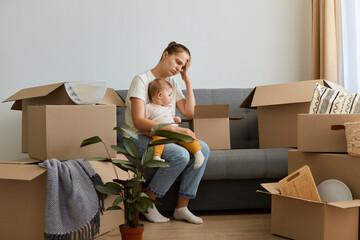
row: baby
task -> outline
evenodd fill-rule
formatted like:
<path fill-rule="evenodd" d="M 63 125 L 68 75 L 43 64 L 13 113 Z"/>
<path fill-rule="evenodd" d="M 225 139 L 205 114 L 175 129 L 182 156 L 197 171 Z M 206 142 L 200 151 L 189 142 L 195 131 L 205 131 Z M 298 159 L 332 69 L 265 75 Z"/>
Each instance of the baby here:
<path fill-rule="evenodd" d="M 175 111 L 170 105 L 172 98 L 172 87 L 170 83 L 164 80 L 158 79 L 154 79 L 149 85 L 148 92 L 150 99 L 150 103 L 146 104 L 145 109 L 145 114 L 148 119 L 155 121 L 159 123 L 172 123 L 176 124 L 181 123 L 181 117 L 175 116 Z M 202 148 L 200 144 L 196 139 L 192 142 L 187 142 L 181 141 L 177 143 L 185 148 L 194 155 L 195 159 L 194 169 L 198 169 L 202 165 L 204 160 L 204 156 L 201 151 Z M 165 161 L 161 157 L 164 147 L 164 145 L 156 145 L 153 159 L 156 160 Z M 164 139 L 164 137 L 157 136 L 153 136 L 151 140 L 155 141 L 160 139 Z"/>

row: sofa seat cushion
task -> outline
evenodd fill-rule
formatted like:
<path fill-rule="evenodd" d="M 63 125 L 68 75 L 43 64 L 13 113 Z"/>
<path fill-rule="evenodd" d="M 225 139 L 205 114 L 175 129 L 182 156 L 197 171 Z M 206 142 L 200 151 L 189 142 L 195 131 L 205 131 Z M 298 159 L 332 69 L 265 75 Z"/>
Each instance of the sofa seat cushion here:
<path fill-rule="evenodd" d="M 213 150 L 210 155 L 205 172 L 202 179 L 205 180 L 242 179 L 274 178 L 281 178 L 287 176 L 287 161 L 289 148 L 275 148 L 271 149 L 244 149 L 222 150 Z"/>

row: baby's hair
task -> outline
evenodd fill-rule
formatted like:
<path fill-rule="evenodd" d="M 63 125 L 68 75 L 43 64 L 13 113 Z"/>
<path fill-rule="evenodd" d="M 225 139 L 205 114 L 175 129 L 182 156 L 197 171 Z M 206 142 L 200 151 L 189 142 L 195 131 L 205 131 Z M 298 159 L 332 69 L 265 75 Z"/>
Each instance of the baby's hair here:
<path fill-rule="evenodd" d="M 166 51 L 171 55 L 177 53 L 175 54 L 185 51 L 189 56 L 190 58 L 191 56 L 189 49 L 183 45 L 175 42 L 176 41 L 173 41 L 169 43 L 167 47 L 164 51 L 164 52 Z"/>
<path fill-rule="evenodd" d="M 150 83 L 148 89 L 148 94 L 150 98 L 150 99 L 154 96 L 161 91 L 166 88 L 171 88 L 172 90 L 172 85 L 168 82 L 162 79 L 155 79 L 151 82 Z"/>

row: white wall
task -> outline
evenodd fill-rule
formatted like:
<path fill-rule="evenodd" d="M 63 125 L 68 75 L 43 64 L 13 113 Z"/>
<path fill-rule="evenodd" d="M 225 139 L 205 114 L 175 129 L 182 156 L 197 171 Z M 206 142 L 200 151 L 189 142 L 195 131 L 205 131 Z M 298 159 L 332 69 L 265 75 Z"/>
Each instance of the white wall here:
<path fill-rule="evenodd" d="M 192 54 L 192 65 L 190 69 L 194 88 L 252 87 L 258 85 L 295 81 L 311 79 L 311 0 L 184 0 L 180 1 L 162 0 L 51 0 L 0 0 L 0 99 L 3 100 L 23 88 L 65 81 L 86 81 L 107 80 L 110 87 L 117 89 L 124 89 L 128 87 L 133 76 L 156 65 L 163 50 L 171 40 L 175 40 L 187 46 Z M 20 153 L 21 137 L 21 112 L 9 110 L 12 103 L 1 103 L 0 108 L 0 160 L 14 159 L 27 156 Z"/>

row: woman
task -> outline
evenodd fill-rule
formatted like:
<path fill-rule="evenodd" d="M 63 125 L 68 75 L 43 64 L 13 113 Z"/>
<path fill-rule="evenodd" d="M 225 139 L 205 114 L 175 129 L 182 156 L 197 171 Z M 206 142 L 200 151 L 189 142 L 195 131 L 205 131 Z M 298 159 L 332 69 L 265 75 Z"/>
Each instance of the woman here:
<path fill-rule="evenodd" d="M 160 60 L 156 67 L 150 70 L 135 76 L 130 86 L 126 100 L 126 108 L 123 123 L 123 128 L 139 133 L 145 133 L 139 135 L 139 139 L 138 143 L 141 156 L 150 140 L 150 129 L 159 124 L 155 121 L 145 118 L 145 104 L 149 102 L 148 89 L 149 83 L 156 78 L 164 79 L 172 85 L 173 89 L 173 95 L 171 105 L 174 109 L 177 108 L 186 118 L 193 118 L 194 113 L 195 99 L 189 74 L 189 69 L 191 61 L 189 50 L 184 46 L 175 42 L 171 42 L 163 52 Z M 194 156 L 184 148 L 176 144 L 166 144 L 162 156 L 162 158 L 171 166 L 166 168 L 159 168 L 149 184 L 147 193 L 150 198 L 154 200 L 158 197 L 163 197 L 180 174 L 181 176 L 181 181 L 179 194 L 176 208 L 174 212 L 174 218 L 180 220 L 185 220 L 191 223 L 199 224 L 203 223 L 202 219 L 192 214 L 187 207 L 191 198 L 195 198 L 198 186 L 205 169 L 210 150 L 206 143 L 199 140 L 202 147 L 202 152 L 205 158 L 202 166 L 194 171 Z M 150 222 L 167 222 L 170 220 L 160 214 L 154 204 L 145 216 Z M 168 130 L 188 135 L 196 139 L 195 134 L 189 129 L 170 125 L 163 128 L 163 130 Z M 186 85 L 187 97 L 185 98 L 176 80 L 171 77 L 179 73 Z"/>

